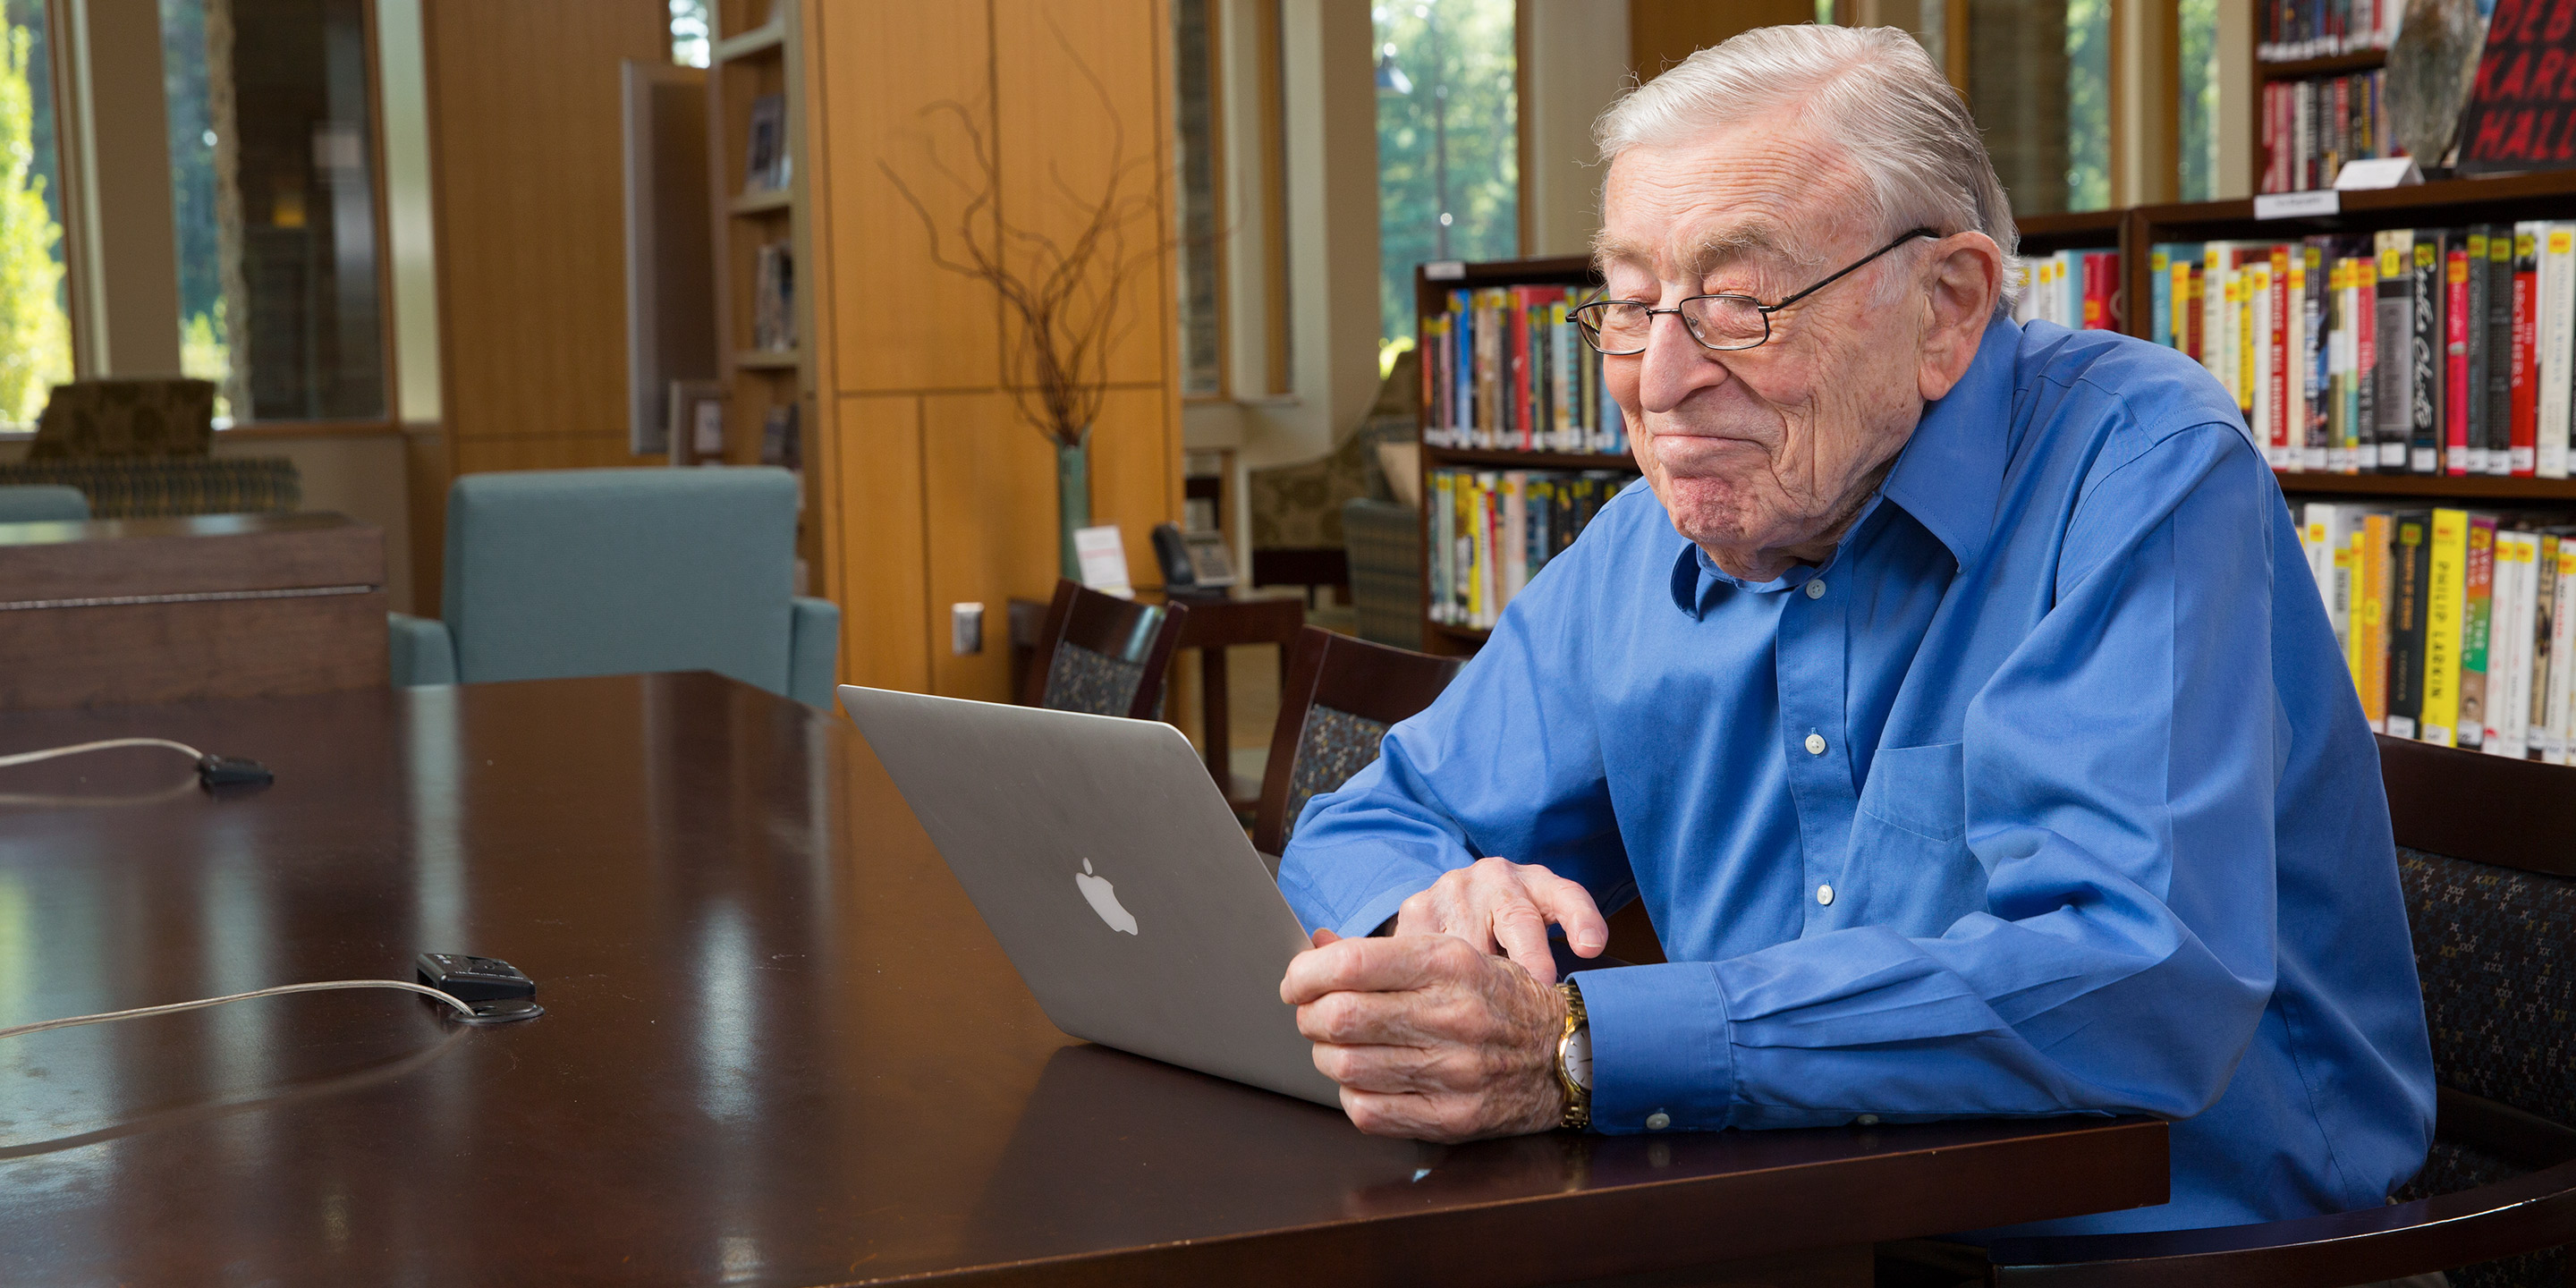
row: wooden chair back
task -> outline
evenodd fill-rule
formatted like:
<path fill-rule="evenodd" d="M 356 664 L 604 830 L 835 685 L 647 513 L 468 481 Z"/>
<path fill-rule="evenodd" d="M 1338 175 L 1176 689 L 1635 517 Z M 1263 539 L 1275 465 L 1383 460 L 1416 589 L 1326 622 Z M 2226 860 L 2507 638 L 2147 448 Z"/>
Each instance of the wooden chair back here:
<path fill-rule="evenodd" d="M 1391 726 L 1429 706 L 1460 668 L 1464 659 L 1437 657 L 1372 643 L 1309 626 L 1302 629 L 1293 645 L 1256 815 L 1255 846 L 1274 867 L 1289 838 L 1297 815 L 1313 796 L 1333 790 L 1376 758 L 1382 739 Z"/>
<path fill-rule="evenodd" d="M 1024 705 L 1142 719 L 1159 718 L 1168 668 L 1188 610 L 1180 604 L 1144 604 L 1093 591 L 1070 579 L 1060 579 L 1037 640 L 1021 697 Z"/>
<path fill-rule="evenodd" d="M 2567 1244 L 2576 1243 L 2576 1022 L 2576 817 L 2576 770 L 2381 737 L 2379 748 L 2433 1049 L 2437 1089 L 2436 1140 L 2423 1172 L 2388 1206 L 2281 1222 L 2161 1233 L 2000 1241 L 1991 1250 L 1994 1283 L 2094 1287 L 2176 1283 L 2253 1288 L 2322 1288 L 2447 1270 L 2454 1288 L 2576 1284 Z"/>

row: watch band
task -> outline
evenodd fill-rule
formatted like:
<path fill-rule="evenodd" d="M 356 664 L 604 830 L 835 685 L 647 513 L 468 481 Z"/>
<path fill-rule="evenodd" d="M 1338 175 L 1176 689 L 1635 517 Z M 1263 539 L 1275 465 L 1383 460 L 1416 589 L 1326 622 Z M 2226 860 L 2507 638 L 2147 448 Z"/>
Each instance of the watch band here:
<path fill-rule="evenodd" d="M 1571 1041 L 1579 1031 L 1588 1030 L 1588 1017 L 1580 989 L 1568 980 L 1555 986 L 1566 1004 L 1566 1018 L 1557 1047 L 1555 1072 L 1565 1097 L 1565 1105 L 1560 1122 L 1561 1127 L 1574 1130 L 1588 1130 L 1591 1120 L 1591 1088 L 1573 1079 L 1568 1064 L 1568 1053 Z"/>

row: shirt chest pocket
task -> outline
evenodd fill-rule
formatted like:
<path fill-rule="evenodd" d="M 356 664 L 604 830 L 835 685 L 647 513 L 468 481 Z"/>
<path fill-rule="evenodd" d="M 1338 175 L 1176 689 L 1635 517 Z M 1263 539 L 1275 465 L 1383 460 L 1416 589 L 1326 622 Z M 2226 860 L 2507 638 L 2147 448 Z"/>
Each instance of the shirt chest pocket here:
<path fill-rule="evenodd" d="M 1878 821 L 1921 838 L 1944 843 L 1959 841 L 1965 830 L 1965 793 L 1961 743 L 1955 741 L 1924 746 L 1879 750 L 1873 758 L 1868 779 L 1859 798 L 1858 808 Z"/>
<path fill-rule="evenodd" d="M 1960 917 L 1983 906 L 1985 873 L 1965 842 L 1966 801 L 1961 743 L 1948 743 L 1877 751 L 1859 800 L 1845 880 L 1850 899 L 1836 899 L 1836 908 L 1853 924 L 1882 924 L 1909 935 L 1938 935 Z"/>

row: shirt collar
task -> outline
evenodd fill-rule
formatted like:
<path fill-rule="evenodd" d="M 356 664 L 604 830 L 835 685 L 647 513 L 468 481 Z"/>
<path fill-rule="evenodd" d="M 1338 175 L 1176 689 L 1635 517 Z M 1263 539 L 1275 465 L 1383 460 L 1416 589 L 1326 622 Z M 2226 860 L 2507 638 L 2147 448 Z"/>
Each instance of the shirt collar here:
<path fill-rule="evenodd" d="M 2004 468 L 2012 409 L 2013 375 L 2022 328 L 2009 318 L 2000 316 L 1990 322 L 1967 372 L 1945 397 L 1929 404 L 1883 485 L 1883 493 L 1941 540 L 1962 567 L 1974 562 L 1990 536 Z"/>

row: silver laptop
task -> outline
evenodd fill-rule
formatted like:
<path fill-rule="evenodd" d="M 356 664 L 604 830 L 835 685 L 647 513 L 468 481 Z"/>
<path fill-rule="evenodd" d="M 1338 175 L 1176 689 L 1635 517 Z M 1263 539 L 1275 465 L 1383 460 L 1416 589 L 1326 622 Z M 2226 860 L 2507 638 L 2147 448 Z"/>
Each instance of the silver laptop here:
<path fill-rule="evenodd" d="M 1321 1074 L 1278 991 L 1286 967 L 1308 939 L 1190 742 L 1170 724 L 960 700 L 844 685 L 838 690 L 843 704 L 1049 1019 L 1069 1035 L 1337 1108 L 1337 1086 Z"/>

